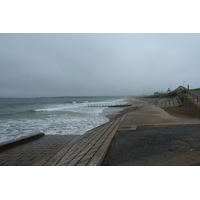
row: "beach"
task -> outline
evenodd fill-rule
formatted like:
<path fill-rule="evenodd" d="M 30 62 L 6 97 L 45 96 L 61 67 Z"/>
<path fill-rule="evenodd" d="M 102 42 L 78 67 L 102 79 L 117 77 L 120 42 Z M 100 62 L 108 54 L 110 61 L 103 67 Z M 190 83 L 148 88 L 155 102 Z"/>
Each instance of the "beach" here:
<path fill-rule="evenodd" d="M 135 107 L 124 107 L 120 108 L 114 107 L 107 107 L 109 108 L 105 108 L 102 112 L 102 116 L 103 115 L 109 119 L 110 121 L 118 118 L 129 112 L 130 112 L 136 109 Z M 142 105 L 146 104 L 145 103 L 144 101 L 137 101 L 139 100 L 135 97 L 128 97 L 130 98 L 126 98 L 123 102 L 126 102 L 128 104 L 134 105 L 138 108 Z"/>

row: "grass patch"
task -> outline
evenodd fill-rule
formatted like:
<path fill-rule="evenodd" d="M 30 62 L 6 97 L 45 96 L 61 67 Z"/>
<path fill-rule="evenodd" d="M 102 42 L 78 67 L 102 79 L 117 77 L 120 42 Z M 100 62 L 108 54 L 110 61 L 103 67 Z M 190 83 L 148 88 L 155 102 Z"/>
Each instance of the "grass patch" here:
<path fill-rule="evenodd" d="M 191 91 L 200 91 L 200 88 L 198 88 L 190 90 Z"/>
<path fill-rule="evenodd" d="M 158 94 L 151 95 L 147 96 L 144 97 L 148 98 L 158 98 L 163 97 L 167 95 L 167 93 L 160 93 Z"/>

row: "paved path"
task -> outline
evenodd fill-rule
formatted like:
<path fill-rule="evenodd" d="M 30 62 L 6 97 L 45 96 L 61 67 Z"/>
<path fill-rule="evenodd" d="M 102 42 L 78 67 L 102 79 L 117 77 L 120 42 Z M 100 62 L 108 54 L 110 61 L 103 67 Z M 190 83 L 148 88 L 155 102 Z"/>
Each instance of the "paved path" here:
<path fill-rule="evenodd" d="M 66 136 L 61 135 L 57 136 L 53 135 L 47 135 L 43 137 L 27 143 L 5 150 L 0 153 L 0 165 L 3 166 L 66 166 L 85 166 L 87 165 L 92 166 L 101 165 L 101 161 L 102 162 L 110 144 L 118 128 L 121 118 L 116 119 L 118 120 L 114 120 L 101 126 L 96 128 L 82 136 Z"/>
<path fill-rule="evenodd" d="M 35 140 L 15 147 L 5 150 L 0 153 L 0 165 L 3 166 L 25 166 L 36 165 L 40 166 L 43 165 L 53 156 L 65 146 L 71 142 L 75 142 L 80 136 L 63 136 L 61 135 L 57 136 L 51 135 L 47 135 L 43 137 Z"/>
<path fill-rule="evenodd" d="M 184 116 L 180 117 L 176 117 L 171 115 L 163 109 L 154 105 L 150 103 L 148 103 L 141 108 L 132 112 L 127 113 L 121 125 L 127 125 L 125 126 L 132 125 L 154 125 L 180 124 L 200 124 L 200 119 L 198 118 L 194 118 L 182 115 Z"/>

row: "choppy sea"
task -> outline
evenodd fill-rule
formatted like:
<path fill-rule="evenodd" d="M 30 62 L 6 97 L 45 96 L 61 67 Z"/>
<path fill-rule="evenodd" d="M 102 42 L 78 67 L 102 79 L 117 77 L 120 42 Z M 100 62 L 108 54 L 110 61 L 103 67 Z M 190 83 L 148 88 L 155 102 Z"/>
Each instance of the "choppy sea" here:
<path fill-rule="evenodd" d="M 19 138 L 25 136 L 31 135 L 39 132 L 43 132 L 47 135 L 82 135 L 87 131 L 93 128 L 109 121 L 110 120 L 103 115 L 102 116 L 102 112 L 105 107 L 86 107 L 89 105 L 104 105 L 121 104 L 126 103 L 125 98 L 121 97 L 61 97 L 57 98 L 0 98 L 0 143 L 10 140 Z"/>

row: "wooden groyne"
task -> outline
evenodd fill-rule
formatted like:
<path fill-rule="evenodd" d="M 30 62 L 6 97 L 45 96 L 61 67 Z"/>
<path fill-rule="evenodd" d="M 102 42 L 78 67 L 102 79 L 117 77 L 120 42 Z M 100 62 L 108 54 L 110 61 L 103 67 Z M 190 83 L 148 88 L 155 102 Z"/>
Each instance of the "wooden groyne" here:
<path fill-rule="evenodd" d="M 117 105 L 87 105 L 87 107 L 128 107 L 133 105 L 131 104 L 121 104 Z"/>

